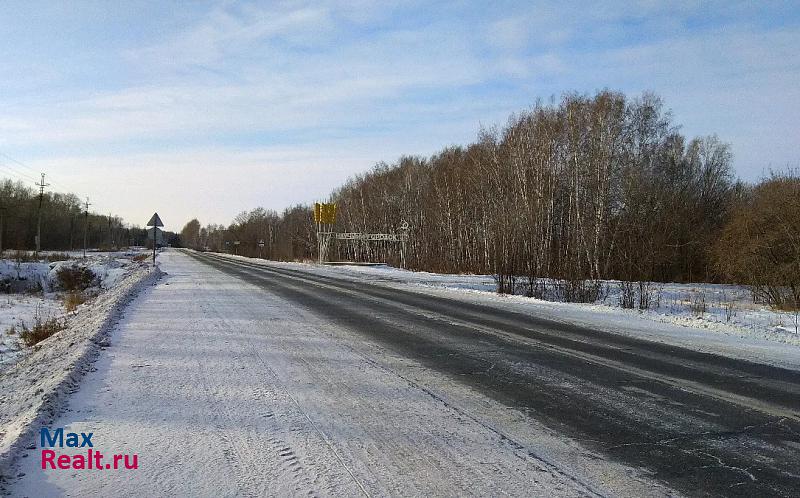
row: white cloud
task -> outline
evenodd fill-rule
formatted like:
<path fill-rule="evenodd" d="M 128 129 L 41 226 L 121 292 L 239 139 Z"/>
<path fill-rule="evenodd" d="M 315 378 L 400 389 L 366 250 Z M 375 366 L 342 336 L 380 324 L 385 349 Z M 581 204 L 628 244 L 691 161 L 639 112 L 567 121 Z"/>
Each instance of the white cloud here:
<path fill-rule="evenodd" d="M 532 33 L 531 26 L 527 20 L 519 17 L 512 17 L 498 20 L 490 23 L 487 32 L 487 40 L 490 45 L 507 50 L 518 50 L 526 47 L 531 36 L 540 36 L 540 33 Z"/>
<path fill-rule="evenodd" d="M 19 144 L 31 144 L 44 141 L 54 145 L 203 135 L 212 132 L 226 133 L 279 132 L 329 126 L 367 126 L 376 118 L 369 116 L 369 106 L 385 107 L 398 104 L 408 92 L 435 89 L 457 90 L 466 85 L 478 84 L 495 76 L 465 42 L 463 33 L 455 33 L 444 25 L 432 25 L 423 30 L 394 29 L 377 34 L 369 39 L 344 42 L 334 48 L 309 52 L 301 56 L 275 49 L 263 39 L 279 34 L 313 32 L 329 23 L 327 9 L 297 9 L 271 16 L 262 11 L 246 20 L 227 12 L 215 11 L 205 20 L 164 45 L 149 47 L 136 53 L 139 63 L 173 64 L 174 68 L 162 74 L 149 85 L 121 89 L 39 106 L 27 104 L 13 116 L 19 126 L 10 129 L 9 141 Z M 222 79 L 192 71 L 183 76 L 176 68 L 190 68 L 195 65 L 226 65 L 226 52 L 239 54 L 262 53 L 251 60 L 245 57 L 233 71 L 239 77 Z"/>
<path fill-rule="evenodd" d="M 723 29 L 686 31 L 684 21 L 704 8 L 693 1 L 666 4 L 652 1 L 574 5 L 561 2 L 538 2 L 459 19 L 459 6 L 359 1 L 349 2 L 276 2 L 269 6 L 226 4 L 211 11 L 195 24 L 124 52 L 120 65 L 137 77 L 103 89 L 89 81 L 81 90 L 4 100 L 0 122 L 0 145 L 33 152 L 16 157 L 58 176 L 80 193 L 96 197 L 98 209 L 115 211 L 134 221 L 148 215 L 160 198 L 150 190 L 151 177 L 158 176 L 165 189 L 181 184 L 170 218 L 178 224 L 195 215 L 206 221 L 226 222 L 240 210 L 261 204 L 275 208 L 324 196 L 346 177 L 381 160 L 391 160 L 404 153 L 429 153 L 443 146 L 472 139 L 480 124 L 502 123 L 509 114 L 527 107 L 534 99 L 573 90 L 588 91 L 609 87 L 633 93 L 652 89 L 663 96 L 688 134 L 716 133 L 733 143 L 738 162 L 746 170 L 798 156 L 788 135 L 798 136 L 798 30 L 758 30 L 742 20 Z M 241 145 L 224 147 L 226 136 Z M 640 27 L 632 37 L 628 22 Z M 109 187 L 104 178 L 116 178 Z"/>
<path fill-rule="evenodd" d="M 159 44 L 130 50 L 126 54 L 134 63 L 152 65 L 162 68 L 178 68 L 196 66 L 213 66 L 223 61 L 227 55 L 247 53 L 249 49 L 275 38 L 280 38 L 298 45 L 306 45 L 318 40 L 333 29 L 328 9 L 305 7 L 288 9 L 266 8 L 257 9 L 251 6 L 242 12 L 236 12 L 231 9 L 217 8 L 208 15 L 204 21 Z"/>

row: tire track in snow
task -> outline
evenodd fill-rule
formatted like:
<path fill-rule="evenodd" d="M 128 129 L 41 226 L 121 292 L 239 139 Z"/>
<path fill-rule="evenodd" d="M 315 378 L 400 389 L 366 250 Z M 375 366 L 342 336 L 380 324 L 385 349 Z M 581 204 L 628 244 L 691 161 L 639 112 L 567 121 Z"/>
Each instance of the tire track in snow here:
<path fill-rule="evenodd" d="M 263 482 L 262 476 L 256 475 L 244 468 L 248 449 L 258 448 L 263 442 L 247 436 L 232 436 L 230 429 L 237 426 L 231 421 L 235 419 L 230 406 L 226 409 L 215 403 L 216 413 L 225 417 L 226 424 L 216 423 L 215 427 L 220 438 L 225 444 L 224 452 L 227 458 L 227 463 L 234 471 L 237 477 L 237 483 L 244 496 L 261 497 L 265 490 L 258 485 Z M 277 426 L 275 414 L 268 409 L 263 418 L 266 422 L 266 440 L 269 444 L 269 454 L 279 457 L 281 464 L 279 469 L 272 468 L 272 481 L 288 481 L 292 483 L 292 493 L 316 497 L 311 479 L 307 476 L 290 444 L 276 436 L 284 432 Z M 250 402 L 263 406 L 277 398 L 277 394 L 265 386 L 254 388 Z M 234 330 L 229 321 L 218 309 L 206 303 L 202 308 L 202 316 L 211 317 L 215 322 L 229 325 L 222 330 Z M 233 364 L 242 361 L 245 355 L 237 352 L 232 358 Z M 252 344 L 248 341 L 250 352 L 257 354 Z M 203 363 L 198 359 L 198 367 L 204 371 Z M 209 393 L 209 398 L 214 399 L 213 393 Z"/>
<path fill-rule="evenodd" d="M 356 477 L 350 468 L 342 459 L 330 441 L 329 437 L 317 427 L 295 398 L 291 394 L 288 390 L 284 390 L 284 395 L 290 399 L 296 409 L 307 421 L 313 429 L 319 436 L 342 467 L 365 496 L 370 496 L 370 494 Z M 273 449 L 280 447 L 277 451 L 279 455 L 284 461 L 293 474 L 302 474 L 303 468 L 291 447 L 285 441 L 273 438 L 269 439 L 273 445 Z M 262 371 L 269 379 L 269 385 L 281 385 L 282 383 L 280 378 L 277 374 L 263 358 L 256 347 L 250 339 L 248 342 L 252 352 L 263 367 Z M 307 478 L 303 478 L 303 483 L 306 487 L 310 488 L 312 484 L 318 484 L 318 479 L 309 482 Z M 315 495 L 314 491 L 308 491 L 308 495 Z M 297 492 L 304 491 L 300 488 L 295 488 Z M 271 414 L 268 418 L 276 420 Z M 266 391 L 261 390 L 262 394 Z"/>

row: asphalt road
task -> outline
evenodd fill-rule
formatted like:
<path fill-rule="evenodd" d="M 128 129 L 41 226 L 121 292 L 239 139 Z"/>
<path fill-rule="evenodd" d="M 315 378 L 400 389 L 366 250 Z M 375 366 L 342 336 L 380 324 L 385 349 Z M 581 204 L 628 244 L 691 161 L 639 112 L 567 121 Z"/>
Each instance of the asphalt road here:
<path fill-rule="evenodd" d="M 675 490 L 692 495 L 797 496 L 800 491 L 800 372 L 697 352 L 519 314 L 480 305 L 372 284 L 203 254 L 188 253 L 200 261 L 281 296 L 404 357 L 410 358 L 536 420 L 614 461 L 642 470 Z"/>

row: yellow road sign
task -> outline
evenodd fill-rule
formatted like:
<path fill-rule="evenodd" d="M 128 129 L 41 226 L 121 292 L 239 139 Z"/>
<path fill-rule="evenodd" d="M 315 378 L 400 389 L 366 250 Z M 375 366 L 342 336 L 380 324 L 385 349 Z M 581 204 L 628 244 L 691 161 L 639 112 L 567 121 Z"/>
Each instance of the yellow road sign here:
<path fill-rule="evenodd" d="M 317 223 L 321 223 L 321 217 L 322 205 L 319 203 L 315 203 L 314 206 L 314 222 Z"/>
<path fill-rule="evenodd" d="M 329 224 L 334 224 L 336 217 L 336 205 L 332 203 L 315 203 L 314 208 L 314 220 L 316 223 Z"/>

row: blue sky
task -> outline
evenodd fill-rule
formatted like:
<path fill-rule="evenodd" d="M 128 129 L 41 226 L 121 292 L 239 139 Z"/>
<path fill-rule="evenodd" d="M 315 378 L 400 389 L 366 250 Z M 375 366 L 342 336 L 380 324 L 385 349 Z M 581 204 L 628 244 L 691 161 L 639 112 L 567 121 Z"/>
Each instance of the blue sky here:
<path fill-rule="evenodd" d="M 169 2 L 165 1 L 95 2 L 38 1 L 4 2 L 0 19 L 0 151 L 26 166 L 0 156 L 0 173 L 24 179 L 45 170 L 56 188 L 90 196 L 97 211 L 114 213 L 140 225 L 157 209 L 170 229 L 178 229 L 194 215 L 204 222 L 228 223 L 238 212 L 259 206 L 275 209 L 323 198 L 349 176 L 404 154 L 430 154 L 445 146 L 473 141 L 480 126 L 502 125 L 510 114 L 567 91 L 590 92 L 609 87 L 633 95 L 649 90 L 660 94 L 687 136 L 714 134 L 732 145 L 737 172 L 748 181 L 758 178 L 766 169 L 800 165 L 800 5 L 796 2 L 619 1 L 615 2 L 372 2 L 364 0 L 345 2 Z"/>

